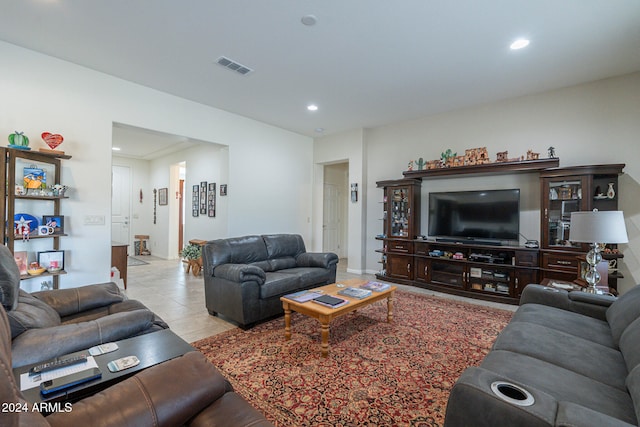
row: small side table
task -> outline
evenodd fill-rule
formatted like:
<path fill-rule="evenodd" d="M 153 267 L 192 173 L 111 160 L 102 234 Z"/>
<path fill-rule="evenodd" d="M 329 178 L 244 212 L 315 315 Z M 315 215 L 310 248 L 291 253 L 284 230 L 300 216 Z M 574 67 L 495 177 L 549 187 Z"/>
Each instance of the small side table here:
<path fill-rule="evenodd" d="M 124 288 L 127 289 L 127 266 L 128 248 L 128 244 L 124 244 L 115 242 L 112 242 L 111 259 L 111 263 L 112 267 L 116 267 L 119 271 L 124 284 Z"/>
<path fill-rule="evenodd" d="M 201 257 L 196 260 L 182 260 L 187 264 L 186 269 L 187 275 L 191 270 L 194 276 L 198 276 L 202 268 L 203 262 Z M 189 239 L 189 244 L 193 245 L 197 245 L 202 248 L 207 242 L 206 240 L 198 239 Z"/>

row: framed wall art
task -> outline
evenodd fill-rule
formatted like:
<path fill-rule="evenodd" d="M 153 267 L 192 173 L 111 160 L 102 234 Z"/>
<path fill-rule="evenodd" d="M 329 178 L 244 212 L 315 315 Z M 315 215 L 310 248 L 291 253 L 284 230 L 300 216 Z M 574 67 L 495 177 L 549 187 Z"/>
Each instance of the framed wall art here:
<path fill-rule="evenodd" d="M 216 213 L 216 183 L 210 183 L 208 184 L 207 207 L 207 213 L 208 217 L 215 217 Z"/>
<path fill-rule="evenodd" d="M 158 204 L 162 206 L 164 205 L 168 205 L 168 188 L 160 188 L 158 191 Z"/>
<path fill-rule="evenodd" d="M 203 180 L 200 184 L 200 203 L 199 208 L 200 214 L 204 214 L 203 215 L 207 214 L 207 182 Z"/>
<path fill-rule="evenodd" d="M 199 210 L 200 190 L 200 186 L 198 185 L 193 185 L 192 188 L 192 216 L 194 217 L 198 217 L 199 215 Z"/>
<path fill-rule="evenodd" d="M 227 194 L 227 184 L 221 184 L 220 187 L 220 196 L 226 196 Z"/>

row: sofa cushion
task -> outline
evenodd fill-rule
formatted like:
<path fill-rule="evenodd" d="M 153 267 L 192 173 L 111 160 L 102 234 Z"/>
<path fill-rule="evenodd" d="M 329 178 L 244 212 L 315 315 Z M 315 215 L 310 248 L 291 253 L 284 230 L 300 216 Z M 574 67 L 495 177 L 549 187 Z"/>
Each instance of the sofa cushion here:
<path fill-rule="evenodd" d="M 627 369 L 630 372 L 640 364 L 640 317 L 630 324 L 625 330 L 620 339 L 620 349 L 625 361 Z"/>
<path fill-rule="evenodd" d="M 630 373 L 627 378 L 626 384 L 630 394 L 632 401 L 633 399 L 637 419 L 640 420 L 640 366 L 636 366 Z"/>
<path fill-rule="evenodd" d="M 203 250 L 203 256 L 207 261 L 203 264 L 212 271 L 206 271 L 206 274 L 211 274 L 216 266 L 229 263 L 236 264 L 249 264 L 266 260 L 272 257 L 267 255 L 267 249 L 264 241 L 261 236 L 245 236 L 235 238 L 221 239 L 210 241 L 205 244 Z"/>
<path fill-rule="evenodd" d="M 606 315 L 607 320 L 610 326 L 614 342 L 617 345 L 622 334 L 629 325 L 640 316 L 640 286 L 636 286 L 619 297 L 608 309 Z"/>
<path fill-rule="evenodd" d="M 499 335 L 493 346 L 493 350 L 505 350 L 527 355 L 556 365 L 617 388 L 626 392 L 625 383 L 627 372 L 622 354 L 617 350 L 568 333 L 531 323 L 521 322 L 511 322 Z M 607 369 L 594 369 L 594 366 L 603 366 Z"/>
<path fill-rule="evenodd" d="M 306 252 L 304 242 L 301 236 L 296 234 L 276 234 L 272 235 L 263 235 L 262 237 L 266 246 L 267 252 L 267 258 L 272 259 L 287 257 L 296 257 L 300 254 Z"/>
<path fill-rule="evenodd" d="M 46 328 L 61 325 L 61 319 L 58 313 L 52 308 L 23 290 L 20 290 L 19 295 L 18 304 L 15 310 L 8 312 L 9 321 L 11 329 L 12 339 L 30 329 L 39 328 Z"/>
<path fill-rule="evenodd" d="M 568 401 L 603 413 L 631 424 L 636 424 L 636 416 L 632 400 L 629 393 L 553 364 L 530 356 L 508 351 L 494 350 L 489 353 L 480 366 L 526 387 L 527 385 L 550 395 L 560 401 Z M 598 365 L 593 368 L 598 370 Z"/>
<path fill-rule="evenodd" d="M 273 271 L 274 271 L 269 260 L 264 260 L 262 261 L 253 262 L 249 265 L 255 266 L 261 269 L 266 272 Z"/>
<path fill-rule="evenodd" d="M 609 347 L 616 348 L 611 335 L 609 324 L 605 321 L 593 318 L 569 311 L 544 305 L 528 303 L 520 306 L 513 316 L 511 322 L 526 322 L 541 325 L 553 329 L 559 330 Z"/>
<path fill-rule="evenodd" d="M 276 271 L 293 268 L 297 266 L 295 258 L 291 257 L 281 257 L 283 258 L 272 259 L 268 261 L 271 267 L 271 271 Z"/>
<path fill-rule="evenodd" d="M 108 283 L 95 284 L 72 288 L 34 292 L 30 295 L 40 300 L 57 311 L 59 315 L 63 317 L 110 305 L 124 300 L 124 296 L 120 291 L 119 287 L 114 282 L 106 282 Z"/>
<path fill-rule="evenodd" d="M 0 302 L 7 312 L 16 309 L 18 301 L 20 278 L 20 273 L 11 251 L 5 245 L 0 245 Z"/>
<path fill-rule="evenodd" d="M 287 274 L 295 275 L 300 278 L 301 282 L 306 285 L 322 285 L 327 284 L 332 276 L 332 274 L 329 270 L 322 268 L 305 268 L 299 267 L 297 268 L 292 268 L 284 270 L 281 270 L 282 273 Z"/>
<path fill-rule="evenodd" d="M 285 273 L 278 271 L 276 272 L 267 272 L 264 284 L 260 286 L 260 298 L 264 299 L 277 296 L 281 296 L 298 290 L 301 284 L 301 280 L 299 276 Z"/>

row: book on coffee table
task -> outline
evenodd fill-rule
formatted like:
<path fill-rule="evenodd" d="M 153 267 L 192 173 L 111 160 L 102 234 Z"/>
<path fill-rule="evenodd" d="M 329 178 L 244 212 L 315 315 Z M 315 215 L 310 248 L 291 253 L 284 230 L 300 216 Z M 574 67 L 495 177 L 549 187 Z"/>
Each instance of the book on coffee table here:
<path fill-rule="evenodd" d="M 304 290 L 283 296 L 286 298 L 298 302 L 306 302 L 323 295 L 321 292 L 317 292 L 312 290 Z"/>
<path fill-rule="evenodd" d="M 374 282 L 370 281 L 360 286 L 360 288 L 367 289 L 376 292 L 381 292 L 386 290 L 390 288 L 392 286 L 391 285 L 379 282 Z"/>
<path fill-rule="evenodd" d="M 356 298 L 361 299 L 365 298 L 371 295 L 372 291 L 370 290 L 351 287 L 346 288 L 342 289 L 337 294 Z"/>
<path fill-rule="evenodd" d="M 337 308 L 342 306 L 348 303 L 349 301 L 344 299 L 335 297 L 330 295 L 323 295 L 316 298 L 312 299 L 313 302 L 332 308 Z"/>

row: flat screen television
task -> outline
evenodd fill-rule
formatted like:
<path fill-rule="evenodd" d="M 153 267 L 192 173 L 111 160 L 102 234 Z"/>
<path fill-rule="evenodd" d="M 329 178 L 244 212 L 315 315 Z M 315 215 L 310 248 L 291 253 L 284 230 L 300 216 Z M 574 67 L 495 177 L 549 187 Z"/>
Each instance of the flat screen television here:
<path fill-rule="evenodd" d="M 476 241 L 491 244 L 498 244 L 502 241 L 519 240 L 520 194 L 520 189 L 470 191 L 452 192 L 433 192 L 429 193 L 428 235 L 439 240 L 450 241 Z"/>

